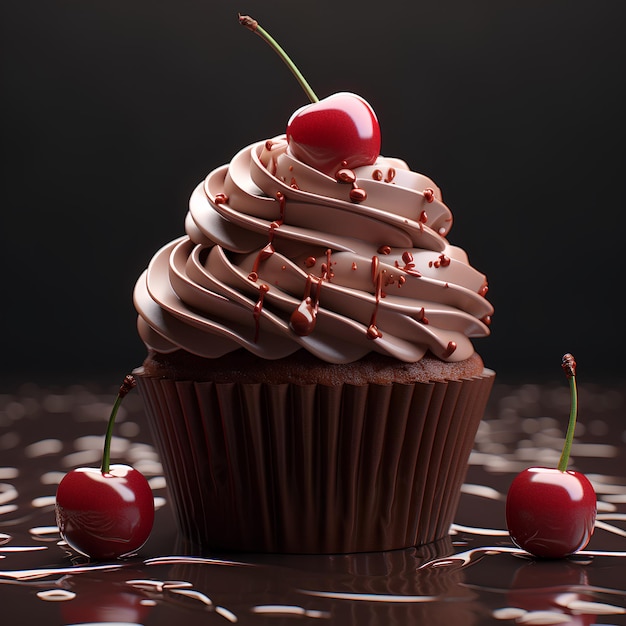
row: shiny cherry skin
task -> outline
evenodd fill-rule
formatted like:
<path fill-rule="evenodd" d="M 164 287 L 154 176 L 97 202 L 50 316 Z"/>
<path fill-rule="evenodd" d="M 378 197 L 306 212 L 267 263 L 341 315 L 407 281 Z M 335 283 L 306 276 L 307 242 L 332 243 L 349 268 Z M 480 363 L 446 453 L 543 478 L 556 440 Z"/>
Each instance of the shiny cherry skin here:
<path fill-rule="evenodd" d="M 143 474 L 127 465 L 116 464 L 110 466 L 108 471 L 103 473 L 100 468 L 77 468 L 66 474 L 58 486 L 56 497 L 56 519 L 61 535 L 74 550 L 95 560 L 112 560 L 133 553 L 145 543 L 150 534 L 154 520 L 154 499 L 151 488 Z"/>
<path fill-rule="evenodd" d="M 593 534 L 597 510 L 596 494 L 590 482 L 584 474 L 570 470 L 564 471 L 554 468 L 531 467 L 526 469 L 516 476 L 509 489 L 506 501 L 506 517 L 508 529 L 514 543 L 519 547 L 540 558 L 563 558 L 585 548 Z"/>
<path fill-rule="evenodd" d="M 286 132 L 289 149 L 293 156 L 310 166 L 334 178 L 338 170 L 345 168 L 353 169 L 360 166 L 374 164 L 380 153 L 381 139 L 379 123 L 371 106 L 361 97 L 352 93 L 340 92 L 298 109 L 288 121 Z"/>

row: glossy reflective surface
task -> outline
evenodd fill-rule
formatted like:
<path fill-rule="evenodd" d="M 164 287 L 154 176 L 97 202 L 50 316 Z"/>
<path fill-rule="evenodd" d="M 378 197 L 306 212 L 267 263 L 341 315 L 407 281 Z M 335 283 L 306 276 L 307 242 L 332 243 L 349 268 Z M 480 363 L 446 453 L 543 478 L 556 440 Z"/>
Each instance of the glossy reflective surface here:
<path fill-rule="evenodd" d="M 3 624 L 129 624 L 164 625 L 183 620 L 187 626 L 198 624 L 363 624 L 380 626 L 390 624 L 472 625 L 507 624 L 626 624 L 626 398 L 621 389 L 580 385 L 579 425 L 570 468 L 584 472 L 592 482 L 599 498 L 595 534 L 583 552 L 562 561 L 536 561 L 513 545 L 506 530 L 505 495 L 514 475 L 530 465 L 554 465 L 558 461 L 569 407 L 568 387 L 496 386 L 485 419 L 479 431 L 456 517 L 449 538 L 439 544 L 386 553 L 316 557 L 198 553 L 177 539 L 159 460 L 144 421 L 139 394 L 129 394 L 120 410 L 112 454 L 113 462 L 128 463 L 148 477 L 157 508 L 152 536 L 138 554 L 122 561 L 94 564 L 68 549 L 60 539 L 54 516 L 54 496 L 61 477 L 74 466 L 97 465 L 114 387 L 78 386 L 67 388 L 43 388 L 27 385 L 0 397 L 0 604 Z"/>

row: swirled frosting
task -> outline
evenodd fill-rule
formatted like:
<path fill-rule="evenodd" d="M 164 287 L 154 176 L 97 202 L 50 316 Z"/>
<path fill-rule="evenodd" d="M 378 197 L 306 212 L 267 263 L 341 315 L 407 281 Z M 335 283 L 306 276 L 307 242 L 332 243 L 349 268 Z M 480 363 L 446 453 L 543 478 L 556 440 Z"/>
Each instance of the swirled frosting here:
<path fill-rule="evenodd" d="M 284 135 L 243 148 L 230 163 L 212 171 L 192 194 L 185 223 L 186 234 L 159 249 L 136 284 L 134 295 L 140 335 L 147 347 L 163 354 L 181 349 L 203 357 L 217 358 L 240 347 L 268 360 L 284 357 L 302 348 L 330 363 L 349 363 L 374 350 L 409 363 L 420 360 L 427 351 L 446 361 L 462 361 L 475 352 L 470 338 L 488 335 L 492 307 L 486 299 L 487 278 L 471 266 L 465 252 L 447 241 L 453 218 L 433 180 L 412 171 L 402 160 L 380 156 L 373 165 L 341 170 L 334 179 L 293 158 Z"/>

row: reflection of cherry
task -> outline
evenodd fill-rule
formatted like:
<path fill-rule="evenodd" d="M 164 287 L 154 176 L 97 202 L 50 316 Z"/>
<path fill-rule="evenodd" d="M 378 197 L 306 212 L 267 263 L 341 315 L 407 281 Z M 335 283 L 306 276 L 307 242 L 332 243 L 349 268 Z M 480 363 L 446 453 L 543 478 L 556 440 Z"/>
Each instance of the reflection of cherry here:
<path fill-rule="evenodd" d="M 110 465 L 110 445 L 115 418 L 122 399 L 136 384 L 135 379 L 128 375 L 121 386 L 108 423 L 101 468 L 77 468 L 65 475 L 58 487 L 56 497 L 56 518 L 61 535 L 70 546 L 80 553 L 97 560 L 114 559 L 134 552 L 144 544 L 151 531 L 154 518 L 154 498 L 148 482 L 141 473 L 127 465 Z"/>
<path fill-rule="evenodd" d="M 294 157 L 314 168 L 334 178 L 342 168 L 352 169 L 360 166 L 373 164 L 379 156 L 381 140 L 379 124 L 372 107 L 361 97 L 352 93 L 340 92 L 319 100 L 300 72 L 279 44 L 252 17 L 239 15 L 240 23 L 263 38 L 281 58 L 293 73 L 310 99 L 312 103 L 297 110 L 291 117 L 287 125 L 286 133 L 290 151 Z"/>
<path fill-rule="evenodd" d="M 146 602 L 146 596 L 127 583 L 129 579 L 145 577 L 145 573 L 125 569 L 116 571 L 85 573 L 65 577 L 62 581 L 63 588 L 75 593 L 76 597 L 60 603 L 64 624 L 96 624 L 113 622 L 122 624 L 145 624 L 151 608 Z"/>
<path fill-rule="evenodd" d="M 575 362 L 571 353 L 563 356 L 563 367 L 570 382 L 572 402 L 568 430 L 562 454 L 557 468 L 532 467 L 523 471 L 515 477 L 509 489 L 506 502 L 506 516 L 509 532 L 515 544 L 536 556 L 547 558 L 563 558 L 585 547 L 589 541 L 594 529 L 597 508 L 595 491 L 587 478 L 581 473 L 567 470 L 577 414 L 577 395 L 575 377 Z"/>
<path fill-rule="evenodd" d="M 580 593 L 588 584 L 587 573 L 584 566 L 570 560 L 533 560 L 524 565 L 517 570 L 507 597 L 510 606 L 523 609 L 527 611 L 547 611 L 567 614 L 569 619 L 566 623 L 575 626 L 589 626 L 595 623 L 597 616 L 588 614 L 581 614 L 576 611 L 571 612 L 564 603 L 574 601 L 594 601 L 593 593 Z"/>

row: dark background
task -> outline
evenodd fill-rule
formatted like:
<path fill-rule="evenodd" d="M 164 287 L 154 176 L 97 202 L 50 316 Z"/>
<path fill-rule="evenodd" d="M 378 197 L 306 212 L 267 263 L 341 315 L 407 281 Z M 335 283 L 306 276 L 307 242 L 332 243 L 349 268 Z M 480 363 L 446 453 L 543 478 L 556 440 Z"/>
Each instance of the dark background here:
<path fill-rule="evenodd" d="M 465 0 L 428 2 L 300 1 L 136 0 L 3 0 L 1 9 L 2 149 L 0 248 L 2 274 L 0 388 L 26 381 L 77 380 L 106 376 L 116 381 L 143 359 L 144 347 L 136 336 L 132 286 L 156 249 L 182 233 L 188 198 L 196 183 L 245 145 L 282 132 L 291 112 L 308 101 L 290 72 L 262 40 L 238 25 L 237 12 L 252 14 L 289 52 L 320 97 L 342 90 L 358 92 L 372 104 L 381 122 L 383 155 L 403 157 L 414 170 L 430 175 L 441 188 L 455 220 L 449 239 L 469 252 L 471 263 L 489 276 L 489 298 L 496 308 L 490 338 L 476 341 L 477 349 L 503 380 L 534 382 L 561 376 L 560 357 L 569 350 L 577 358 L 579 380 L 622 377 L 626 372 L 622 293 L 624 287 L 625 3 L 621 0 Z"/>

